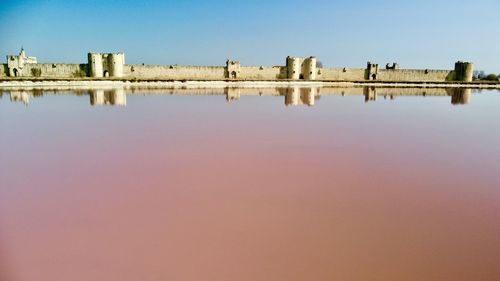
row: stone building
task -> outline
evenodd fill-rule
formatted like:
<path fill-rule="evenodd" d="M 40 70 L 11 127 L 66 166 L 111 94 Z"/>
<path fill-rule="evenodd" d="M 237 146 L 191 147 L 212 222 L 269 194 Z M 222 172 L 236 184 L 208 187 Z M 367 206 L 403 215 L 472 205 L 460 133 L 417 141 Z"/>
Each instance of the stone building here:
<path fill-rule="evenodd" d="M 101 77 L 116 77 L 120 78 L 124 76 L 124 72 L 125 58 L 124 53 L 88 53 L 88 62 L 89 76 L 98 78 Z"/>
<path fill-rule="evenodd" d="M 19 55 L 7 55 L 7 63 L 8 73 L 10 77 L 18 77 L 22 76 L 23 70 L 25 66 L 25 64 L 34 64 L 38 63 L 36 57 L 28 57 L 25 52 L 23 47 L 21 49 Z"/>
<path fill-rule="evenodd" d="M 379 76 L 379 74 L 380 68 L 378 64 L 374 64 L 370 62 L 368 62 L 367 65 L 366 73 L 367 73 L 366 79 L 369 80 L 377 80 Z"/>
<path fill-rule="evenodd" d="M 293 80 L 316 80 L 317 68 L 317 62 L 316 58 L 312 56 L 307 58 L 303 58 L 287 56 L 286 60 L 287 78 Z"/>
<path fill-rule="evenodd" d="M 226 62 L 226 70 L 225 72 L 226 78 L 235 79 L 240 78 L 241 68 L 241 64 L 239 61 L 229 60 L 229 58 Z"/>

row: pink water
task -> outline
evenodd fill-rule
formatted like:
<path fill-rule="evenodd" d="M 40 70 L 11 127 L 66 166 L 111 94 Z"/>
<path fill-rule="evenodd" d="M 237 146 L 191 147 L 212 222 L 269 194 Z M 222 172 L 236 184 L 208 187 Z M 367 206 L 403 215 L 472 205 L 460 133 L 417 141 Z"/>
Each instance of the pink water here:
<path fill-rule="evenodd" d="M 172 280 L 177 281 L 290 280 L 455 280 L 500 280 L 500 92 L 473 93 L 468 105 L 452 106 L 449 97 L 421 97 L 407 96 L 365 103 L 362 96 L 322 96 L 313 106 L 284 107 L 283 97 L 242 96 L 239 101 L 227 103 L 224 96 L 152 95 L 128 95 L 125 107 L 109 106 L 91 107 L 87 95 L 62 94 L 31 98 L 29 106 L 9 101 L 9 94 L 4 94 L 0 101 L 0 281 Z"/>

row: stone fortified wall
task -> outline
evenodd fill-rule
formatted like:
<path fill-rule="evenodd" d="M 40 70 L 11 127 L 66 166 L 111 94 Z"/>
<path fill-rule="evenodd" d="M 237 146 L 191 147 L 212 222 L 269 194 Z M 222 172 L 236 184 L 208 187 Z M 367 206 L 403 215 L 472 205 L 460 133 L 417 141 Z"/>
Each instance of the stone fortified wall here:
<path fill-rule="evenodd" d="M 278 80 L 287 79 L 287 68 L 283 66 L 266 67 L 260 66 L 262 67 L 241 67 L 241 77 L 247 80 Z"/>
<path fill-rule="evenodd" d="M 38 64 L 35 57 L 27 57 L 23 49 L 20 54 L 16 56 L 7 56 L 7 63 L 0 66 L 0 78 L 11 77 L 81 78 L 85 77 L 96 78 L 152 79 L 165 80 L 281 80 L 334 81 L 366 81 L 399 82 L 433 82 L 456 81 L 472 81 L 472 76 L 474 64 L 466 62 L 456 62 L 454 70 L 423 70 L 401 69 L 398 63 L 387 64 L 385 69 L 381 69 L 378 64 L 368 62 L 366 68 L 319 68 L 315 57 L 300 58 L 288 56 L 284 66 L 261 67 L 243 66 L 239 61 L 227 60 L 225 66 L 189 66 L 167 65 L 125 65 L 125 53 L 88 53 L 88 64 Z"/>
<path fill-rule="evenodd" d="M 226 61 L 226 67 L 222 66 L 184 66 L 172 65 L 168 66 L 154 65 L 124 65 L 124 77 L 132 79 L 156 79 L 179 80 L 224 80 L 228 79 L 261 80 L 274 80 L 287 79 L 286 67 L 279 66 L 269 67 L 245 67 L 240 65 L 238 61 Z"/>
<path fill-rule="evenodd" d="M 376 80 L 381 81 L 397 81 L 420 82 L 432 82 L 453 81 L 453 71 L 447 70 L 426 70 L 397 69 L 393 70 L 379 70 L 378 76 Z M 468 81 L 472 81 L 472 78 Z"/>
<path fill-rule="evenodd" d="M 366 70 L 361 68 L 321 68 L 318 72 L 318 80 L 337 81 L 361 81 L 365 80 Z"/>
<path fill-rule="evenodd" d="M 221 66 L 220 67 L 200 66 L 181 66 L 173 65 L 169 66 L 151 65 L 124 65 L 124 77 L 131 79 L 155 79 L 178 80 L 222 80 L 226 79 L 225 68 Z"/>
<path fill-rule="evenodd" d="M 87 76 L 87 64 L 27 64 L 23 70 L 21 77 L 40 77 L 57 78 L 61 77 L 66 78 L 78 78 Z"/>

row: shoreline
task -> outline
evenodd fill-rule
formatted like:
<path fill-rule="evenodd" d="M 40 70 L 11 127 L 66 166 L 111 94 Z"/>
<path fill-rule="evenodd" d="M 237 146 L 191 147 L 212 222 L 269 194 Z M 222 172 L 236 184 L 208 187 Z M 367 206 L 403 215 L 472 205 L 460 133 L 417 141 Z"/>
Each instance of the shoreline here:
<path fill-rule="evenodd" d="M 368 81 L 285 81 L 251 81 L 247 80 L 243 81 L 235 80 L 167 80 L 123 80 L 111 79 L 107 80 L 75 79 L 31 79 L 27 80 L 23 79 L 9 79 L 7 80 L 0 80 L 0 90 L 55 89 L 87 89 L 92 88 L 105 89 L 110 88 L 143 89 L 175 89 L 179 88 L 188 89 L 213 88 L 265 88 L 316 87 L 328 87 L 341 88 L 364 87 L 397 88 L 460 88 L 483 89 L 500 89 L 500 83 L 476 82 L 397 82 L 383 81 L 378 82 Z"/>

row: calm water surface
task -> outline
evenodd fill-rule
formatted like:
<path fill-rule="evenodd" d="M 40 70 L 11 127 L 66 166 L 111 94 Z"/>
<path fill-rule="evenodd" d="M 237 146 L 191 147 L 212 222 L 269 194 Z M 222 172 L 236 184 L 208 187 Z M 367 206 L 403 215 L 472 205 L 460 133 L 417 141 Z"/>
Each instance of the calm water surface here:
<path fill-rule="evenodd" d="M 142 92 L 107 91 L 43 92 L 3 91 L 0 102 L 0 281 L 172 280 L 176 281 L 221 280 L 287 280 L 455 280 L 500 280 L 500 93 L 496 91 L 469 92 L 449 91 L 354 89 L 326 91 L 315 89 L 269 91 L 228 89 L 205 92 L 197 90 Z"/>

